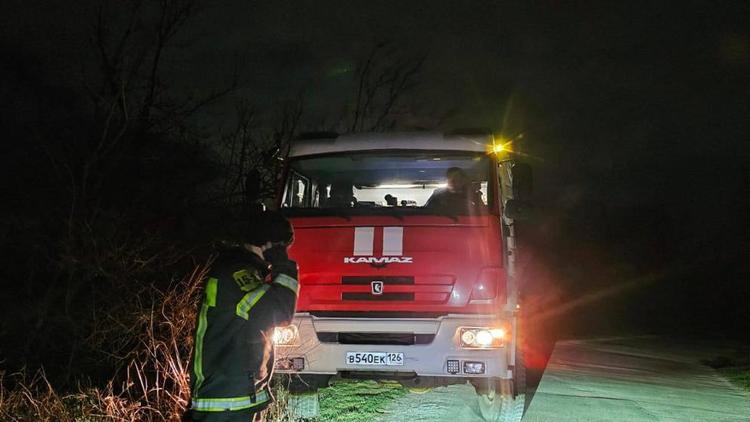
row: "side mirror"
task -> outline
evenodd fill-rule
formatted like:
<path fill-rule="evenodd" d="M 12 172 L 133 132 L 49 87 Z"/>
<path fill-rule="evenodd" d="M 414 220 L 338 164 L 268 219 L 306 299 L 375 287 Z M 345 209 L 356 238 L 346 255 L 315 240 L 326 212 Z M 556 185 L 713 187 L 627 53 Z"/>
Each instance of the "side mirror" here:
<path fill-rule="evenodd" d="M 529 201 L 531 196 L 533 184 L 532 171 L 531 166 L 525 163 L 519 163 L 517 162 L 512 164 L 510 172 L 513 194 L 513 199 L 520 201 Z"/>
<path fill-rule="evenodd" d="M 531 202 L 522 200 L 514 199 L 510 199 L 506 201 L 504 208 L 504 217 L 515 220 L 523 220 L 528 219 L 531 215 L 533 208 Z"/>

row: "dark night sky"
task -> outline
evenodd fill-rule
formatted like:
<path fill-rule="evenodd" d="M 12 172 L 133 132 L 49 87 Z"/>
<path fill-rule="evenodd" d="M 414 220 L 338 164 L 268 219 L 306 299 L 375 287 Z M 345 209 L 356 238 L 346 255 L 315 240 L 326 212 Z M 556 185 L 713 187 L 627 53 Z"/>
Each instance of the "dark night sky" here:
<path fill-rule="evenodd" d="M 592 166 L 612 169 L 626 156 L 648 156 L 658 160 L 707 155 L 735 156 L 748 122 L 748 67 L 750 63 L 750 35 L 745 27 L 749 6 L 743 2 L 651 2 L 469 2 L 276 1 L 272 2 L 216 1 L 205 4 L 203 12 L 195 17 L 167 62 L 187 89 L 204 89 L 224 83 L 237 55 L 243 60 L 242 88 L 234 95 L 264 107 L 304 91 L 309 116 L 330 115 L 349 94 L 353 67 L 374 42 L 387 40 L 416 55 L 427 54 L 428 60 L 413 101 L 429 123 L 433 104 L 455 111 L 444 126 L 501 128 L 509 99 L 513 98 L 506 131 L 527 131 L 529 146 L 539 156 L 553 162 L 561 148 L 598 157 Z M 7 1 L 0 19 L 3 49 L 37 59 L 35 71 L 46 84 L 81 85 L 81 65 L 91 53 L 86 43 L 92 10 L 87 1 Z M 229 113 L 220 108 L 214 116 L 225 122 Z"/>
<path fill-rule="evenodd" d="M 280 1 L 252 2 L 238 0 L 210 2 L 190 24 L 167 63 L 186 90 L 207 90 L 224 83 L 236 56 L 244 60 L 241 88 L 229 98 L 201 117 L 206 124 L 228 125 L 232 99 L 243 98 L 263 109 L 303 91 L 306 99 L 306 115 L 313 121 L 336 112 L 350 95 L 354 65 L 375 42 L 388 40 L 413 56 L 428 55 L 423 74 L 409 101 L 419 115 L 414 124 L 431 124 L 437 111 L 454 110 L 442 127 L 488 127 L 510 133 L 525 132 L 523 149 L 530 155 L 536 170 L 538 203 L 553 216 L 566 212 L 589 219 L 599 237 L 631 232 L 668 261 L 676 257 L 685 262 L 707 254 L 716 258 L 746 255 L 749 169 L 750 87 L 750 3 L 741 1 L 606 2 L 560 1 Z M 0 47 L 12 58 L 28 58 L 29 82 L 65 88 L 81 85 L 80 68 L 88 54 L 85 42 L 91 8 L 81 1 L 4 0 L 0 13 Z M 623 226 L 604 230 L 601 225 Z M 586 221 L 577 224 L 586 231 Z"/>

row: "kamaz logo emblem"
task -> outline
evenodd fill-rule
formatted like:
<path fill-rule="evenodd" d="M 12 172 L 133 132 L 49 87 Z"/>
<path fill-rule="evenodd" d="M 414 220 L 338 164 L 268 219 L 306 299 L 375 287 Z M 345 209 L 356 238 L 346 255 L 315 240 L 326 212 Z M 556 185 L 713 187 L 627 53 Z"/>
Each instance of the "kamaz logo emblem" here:
<path fill-rule="evenodd" d="M 344 257 L 344 264 L 369 264 L 376 267 L 383 267 L 391 263 L 409 264 L 413 263 L 413 258 L 409 257 L 403 256 L 403 227 L 382 227 L 382 250 L 378 251 L 380 256 L 375 256 L 375 227 L 356 227 L 354 235 L 354 244 L 352 256 Z"/>
<path fill-rule="evenodd" d="M 373 295 L 382 295 L 383 293 L 384 284 L 383 281 L 372 281 L 371 284 L 371 290 Z"/>

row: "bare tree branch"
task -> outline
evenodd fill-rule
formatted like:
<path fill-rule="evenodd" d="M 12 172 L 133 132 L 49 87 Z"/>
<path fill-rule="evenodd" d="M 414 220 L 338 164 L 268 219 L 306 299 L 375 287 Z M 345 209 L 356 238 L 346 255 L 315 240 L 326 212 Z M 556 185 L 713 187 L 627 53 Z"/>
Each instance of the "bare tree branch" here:
<path fill-rule="evenodd" d="M 421 72 L 425 57 L 413 58 L 405 57 L 401 54 L 387 42 L 380 42 L 373 47 L 357 70 L 356 75 L 356 81 L 357 85 L 351 122 L 347 129 L 351 132 L 385 130 L 395 125 L 395 120 L 388 121 L 399 101 L 403 98 L 404 94 L 414 87 Z"/>

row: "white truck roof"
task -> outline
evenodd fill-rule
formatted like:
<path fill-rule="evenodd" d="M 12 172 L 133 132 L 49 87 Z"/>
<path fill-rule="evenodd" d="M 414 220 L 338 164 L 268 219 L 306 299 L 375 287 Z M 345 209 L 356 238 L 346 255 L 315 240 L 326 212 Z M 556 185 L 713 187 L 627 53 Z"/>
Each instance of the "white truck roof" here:
<path fill-rule="evenodd" d="M 292 141 L 288 157 L 297 157 L 324 154 L 358 151 L 396 150 L 441 150 L 479 152 L 486 152 L 492 144 L 492 134 L 480 135 L 445 134 L 438 132 L 392 132 L 388 133 L 361 133 L 310 139 L 305 139 Z"/>

